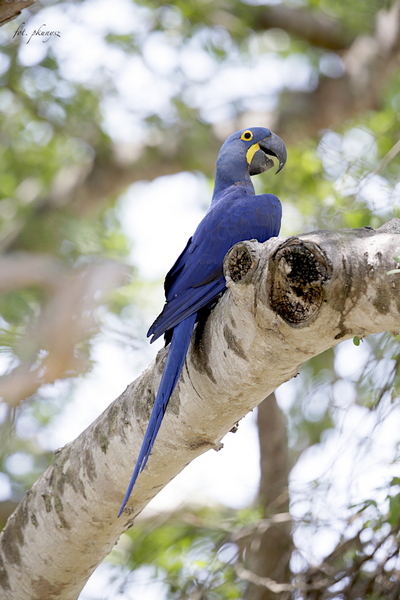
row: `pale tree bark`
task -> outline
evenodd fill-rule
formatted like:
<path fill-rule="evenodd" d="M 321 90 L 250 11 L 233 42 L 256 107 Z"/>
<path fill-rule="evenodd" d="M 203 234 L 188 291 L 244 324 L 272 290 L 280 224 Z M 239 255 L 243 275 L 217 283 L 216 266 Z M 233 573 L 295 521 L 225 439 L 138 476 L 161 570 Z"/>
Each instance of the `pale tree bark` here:
<path fill-rule="evenodd" d="M 395 268 L 400 240 L 400 220 L 393 220 L 377 231 L 369 229 L 316 232 L 290 238 L 274 238 L 263 244 L 253 241 L 239 243 L 227 255 L 224 265 L 228 289 L 204 324 L 195 331 L 181 378 L 171 400 L 149 463 L 139 479 L 121 519 L 116 516 L 139 449 L 168 349 L 162 350 L 153 364 L 79 437 L 59 451 L 54 462 L 32 488 L 10 518 L 0 538 L 0 571 L 1 599 L 8 600 L 76 599 L 90 575 L 152 497 L 191 461 L 210 448 L 220 449 L 222 437 L 246 414 L 282 383 L 296 375 L 301 365 L 308 359 L 348 338 L 386 331 L 396 332 L 400 329 L 399 274 L 387 275 L 388 270 Z"/>
<path fill-rule="evenodd" d="M 34 0 L 0 0 L 0 26 L 14 19 L 21 14 L 21 11 L 34 3 Z"/>

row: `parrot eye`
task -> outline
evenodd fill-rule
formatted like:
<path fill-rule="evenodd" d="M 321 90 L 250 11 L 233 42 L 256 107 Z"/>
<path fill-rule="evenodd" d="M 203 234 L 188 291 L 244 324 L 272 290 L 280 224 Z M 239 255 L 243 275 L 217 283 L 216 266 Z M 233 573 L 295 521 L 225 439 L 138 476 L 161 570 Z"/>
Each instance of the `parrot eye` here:
<path fill-rule="evenodd" d="M 253 133 L 249 130 L 245 130 L 241 135 L 241 139 L 245 141 L 249 141 L 252 140 L 253 137 Z"/>

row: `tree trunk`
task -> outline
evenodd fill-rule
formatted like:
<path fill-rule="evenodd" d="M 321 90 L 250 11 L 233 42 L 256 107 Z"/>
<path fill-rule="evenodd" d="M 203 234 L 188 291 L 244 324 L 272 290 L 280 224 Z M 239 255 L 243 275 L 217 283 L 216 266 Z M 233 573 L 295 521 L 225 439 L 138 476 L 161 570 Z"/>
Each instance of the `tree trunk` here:
<path fill-rule="evenodd" d="M 258 406 L 257 422 L 259 435 L 261 476 L 258 501 L 263 511 L 263 517 L 268 525 L 259 527 L 256 535 L 249 545 L 248 551 L 249 557 L 246 565 L 250 571 L 258 576 L 271 579 L 282 583 L 290 581 L 290 569 L 289 564 L 293 546 L 289 510 L 288 477 L 290 473 L 286 427 L 283 415 L 276 401 L 275 394 L 272 394 Z M 276 600 L 276 594 L 269 589 L 250 582 L 245 595 L 246 600 Z M 275 514 L 275 519 L 268 519 Z M 285 600 L 283 596 L 279 600 Z"/>
<path fill-rule="evenodd" d="M 263 244 L 253 241 L 239 243 L 227 253 L 224 264 L 228 290 L 216 305 L 207 321 L 196 329 L 182 374 L 171 400 L 149 462 L 139 479 L 121 519 L 116 517 L 141 443 L 168 349 L 161 350 L 153 364 L 90 426 L 74 441 L 58 452 L 54 462 L 32 488 L 8 521 L 0 539 L 0 586 L 2 600 L 76 599 L 91 573 L 150 500 L 194 458 L 211 448 L 220 449 L 222 437 L 246 414 L 282 383 L 296 375 L 301 365 L 308 359 L 348 338 L 386 331 L 398 331 L 400 327 L 399 274 L 387 275 L 388 270 L 395 268 L 400 238 L 400 220 L 394 219 L 376 231 L 369 229 L 316 232 L 290 238 L 272 238 Z"/>

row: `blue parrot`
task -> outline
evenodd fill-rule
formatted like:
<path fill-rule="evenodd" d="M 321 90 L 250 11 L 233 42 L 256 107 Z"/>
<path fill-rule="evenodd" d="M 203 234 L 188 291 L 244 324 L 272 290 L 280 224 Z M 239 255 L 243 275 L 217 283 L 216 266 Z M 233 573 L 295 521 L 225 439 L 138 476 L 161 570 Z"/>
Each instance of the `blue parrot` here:
<path fill-rule="evenodd" d="M 120 516 L 129 498 L 138 476 L 145 467 L 165 413 L 168 402 L 180 376 L 185 360 L 194 327 L 201 309 L 212 306 L 227 287 L 223 272 L 223 261 L 226 254 L 233 245 L 243 240 L 256 239 L 261 243 L 279 234 L 282 210 L 279 199 L 271 194 L 256 195 L 250 176 L 262 173 L 274 165 L 271 156 L 277 158 L 279 163 L 277 173 L 284 167 L 287 157 L 285 145 L 279 137 L 266 128 L 255 127 L 234 133 L 223 143 L 217 159 L 214 191 L 209 209 L 166 277 L 164 285 L 166 300 L 163 310 L 151 326 L 147 335 L 154 341 L 164 334 L 169 351 L 158 391 L 133 474 L 119 512 Z"/>

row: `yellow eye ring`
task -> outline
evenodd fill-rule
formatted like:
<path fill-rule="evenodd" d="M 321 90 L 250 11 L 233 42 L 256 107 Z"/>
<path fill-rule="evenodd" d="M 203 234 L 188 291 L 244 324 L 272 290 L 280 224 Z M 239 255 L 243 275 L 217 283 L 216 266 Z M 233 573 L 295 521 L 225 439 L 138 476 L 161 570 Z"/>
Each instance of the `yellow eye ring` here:
<path fill-rule="evenodd" d="M 249 130 L 247 130 L 243 132 L 240 137 L 241 137 L 241 140 L 245 141 L 249 141 L 253 139 L 253 133 Z"/>

